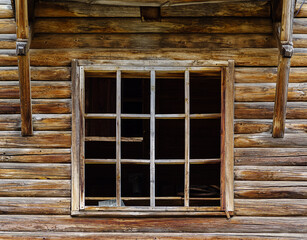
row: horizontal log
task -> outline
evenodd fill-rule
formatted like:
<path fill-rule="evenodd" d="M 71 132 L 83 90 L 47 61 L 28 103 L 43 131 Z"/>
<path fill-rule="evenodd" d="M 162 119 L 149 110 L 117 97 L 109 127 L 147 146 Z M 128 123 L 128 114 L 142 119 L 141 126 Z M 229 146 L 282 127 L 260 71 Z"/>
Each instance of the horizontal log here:
<path fill-rule="evenodd" d="M 263 33 L 272 34 L 272 24 L 270 18 L 162 18 L 161 21 L 148 22 L 133 18 L 60 18 L 56 19 L 52 18 L 37 18 L 34 24 L 34 29 L 35 33 Z M 296 24 L 294 24 L 294 29 L 296 29 Z"/>
<path fill-rule="evenodd" d="M 256 199 L 258 200 L 252 199 L 235 199 L 235 214 L 241 216 L 307 216 L 307 199 Z"/>
<path fill-rule="evenodd" d="M 307 167 L 305 166 L 235 166 L 235 179 L 238 180 L 264 181 L 305 181 L 307 178 Z"/>
<path fill-rule="evenodd" d="M 148 34 L 36 34 L 31 44 L 31 49 L 45 49 L 74 48 L 86 48 L 90 47 L 95 48 L 121 48 L 144 49 L 177 48 L 208 48 L 212 49 L 225 48 L 276 48 L 276 41 L 272 34 L 196 34 L 152 34 L 146 33 Z"/>
<path fill-rule="evenodd" d="M 0 197 L 70 197 L 70 180 L 34 180 L 16 179 L 12 180 L 4 179 L 0 179 Z"/>
<path fill-rule="evenodd" d="M 0 0 L 0 5 L 11 5 L 11 1 L 9 0 Z"/>
<path fill-rule="evenodd" d="M 238 119 L 242 118 L 247 119 L 270 119 L 273 117 L 273 113 L 274 103 L 272 102 L 264 102 L 262 103 L 235 103 L 235 118 Z M 287 119 L 307 119 L 307 103 L 305 102 L 288 102 L 287 105 Z"/>
<path fill-rule="evenodd" d="M 294 18 L 293 21 L 293 33 L 296 34 L 306 34 L 307 32 L 307 28 L 306 30 L 307 24 L 307 18 Z"/>
<path fill-rule="evenodd" d="M 14 197 L 0 197 L 0 210 L 1 214 L 45 214 L 43 215 L 50 214 L 70 214 L 70 198 L 32 198 L 28 197 L 24 198 L 20 197 L 12 198 Z"/>
<path fill-rule="evenodd" d="M 58 81 L 70 80 L 70 68 L 68 67 L 31 67 L 31 80 L 34 81 L 38 80 L 41 81 L 55 80 Z M 2 81 L 9 80 L 7 81 L 19 80 L 18 77 L 18 68 L 16 67 L 0 67 L 0 81 Z"/>
<path fill-rule="evenodd" d="M 297 14 L 296 17 L 307 17 L 307 3 L 303 0 L 297 0 L 295 10 L 295 14 Z M 299 8 L 300 10 L 298 13 Z"/>
<path fill-rule="evenodd" d="M 258 199 L 256 198 L 265 199 L 281 198 L 300 199 L 307 199 L 307 182 L 289 181 L 235 181 L 235 185 L 234 190 L 235 198 L 243 198 Z"/>
<path fill-rule="evenodd" d="M 16 48 L 16 41 L 14 40 L 4 40 L 0 39 L 0 49 L 12 49 Z"/>
<path fill-rule="evenodd" d="M 250 148 L 254 147 L 267 148 L 283 148 L 281 147 L 288 148 L 306 148 L 307 146 L 307 134 L 304 133 L 300 134 L 287 134 L 282 138 L 274 138 L 269 134 L 263 133 L 265 134 L 239 134 L 235 135 L 234 140 L 234 144 L 236 148 Z"/>
<path fill-rule="evenodd" d="M 293 34 L 293 46 L 296 48 L 306 48 L 307 46 L 307 34 Z"/>
<path fill-rule="evenodd" d="M 70 151 L 70 147 L 69 149 L 62 148 L 60 149 L 55 148 L 51 149 L 35 148 L 1 148 L 0 151 L 0 162 L 9 162 L 32 163 L 70 163 L 71 159 Z"/>
<path fill-rule="evenodd" d="M 248 1 L 250 2 L 239 3 L 233 3 L 229 2 L 221 4 L 217 3 L 207 4 L 199 4 L 187 6 L 161 6 L 161 17 L 226 17 L 234 16 L 237 17 L 270 17 L 270 8 L 268 2 L 256 2 Z M 97 4 L 90 4 L 83 2 L 39 2 L 35 10 L 35 16 L 38 17 L 141 17 L 139 7 L 116 6 Z"/>
<path fill-rule="evenodd" d="M 235 216 L 228 220 L 225 218 L 214 218 L 210 217 L 202 218 L 150 218 L 128 218 L 124 219 L 120 218 L 78 218 L 69 216 L 27 215 L 22 215 L 0 215 L 0 231 L 16 231 L 17 228 L 19 231 L 36 232 L 38 228 L 41 231 L 48 231 L 67 232 L 125 232 L 129 233 L 134 232 L 168 232 L 215 233 L 223 233 L 227 232 L 240 233 L 290 233 L 307 233 L 307 217 L 239 217 Z"/>
<path fill-rule="evenodd" d="M 70 98 L 71 94 L 71 86 L 70 82 L 65 81 L 67 82 L 33 82 L 31 85 L 31 94 L 33 99 L 42 99 L 49 98 L 47 99 L 58 98 Z M 0 98 L 5 99 L 19 99 L 19 82 L 15 81 L 2 81 L 4 82 L 0 82 Z"/>
<path fill-rule="evenodd" d="M 0 163 L 0 179 L 70 179 L 70 164 L 58 164 L 54 163 L 50 164 L 36 163 Z"/>
<path fill-rule="evenodd" d="M 36 132 L 32 135 L 34 136 L 22 137 L 19 132 L 5 132 L 1 131 L 0 134 L 0 148 L 32 148 L 30 147 L 37 148 L 69 148 L 71 145 L 71 132 L 58 132 L 60 131 L 54 132 Z"/>
<path fill-rule="evenodd" d="M 52 114 L 56 113 L 58 114 L 67 113 L 71 113 L 71 100 L 65 99 L 57 99 L 55 100 L 51 99 L 45 100 L 46 99 L 42 99 L 38 100 L 32 100 L 32 110 L 34 114 Z M 1 100 L 0 98 L 0 113 L 3 114 L 16 114 L 20 113 L 20 101 L 15 99 L 5 100 Z"/>
<path fill-rule="evenodd" d="M 10 49 L 9 50 L 5 49 L 0 49 L 0 66 L 17 66 L 18 64 L 16 53 L 16 50 Z"/>
<path fill-rule="evenodd" d="M 47 115 L 35 114 L 32 116 L 33 120 L 33 129 L 36 131 L 51 131 L 56 130 L 61 131 L 70 130 L 71 128 L 71 116 L 69 115 L 58 114 L 54 115 Z M 21 119 L 19 114 L 10 114 L 8 115 L 0 115 L 0 131 L 20 131 L 21 127 Z"/>
<path fill-rule="evenodd" d="M 269 67 L 263 67 L 259 68 L 259 67 L 254 68 L 242 67 L 236 67 L 235 70 L 235 82 L 238 83 L 275 83 L 277 78 L 277 68 L 273 67 L 267 68 Z M 289 81 L 291 83 L 305 83 L 307 78 L 307 68 L 292 67 L 290 70 Z"/>
<path fill-rule="evenodd" d="M 0 19 L 0 34 L 15 34 L 16 32 L 16 24 L 14 18 L 9 18 L 11 19 Z"/>
<path fill-rule="evenodd" d="M 192 240 L 213 240 L 217 239 L 224 240 L 267 240 L 271 239 L 288 240 L 293 240 L 302 239 L 307 235 L 301 234 L 279 234 L 273 233 L 269 234 L 257 233 L 252 234 L 248 233 L 183 233 L 68 233 L 46 232 L 28 233 L 30 232 L 0 232 L 0 240 L 35 240 L 39 239 L 58 240 L 64 239 L 71 240 L 86 240 L 90 239 L 111 240 L 133 240 L 137 239 L 148 240 L 156 239 L 163 240 L 178 240 L 183 239 Z"/>
<path fill-rule="evenodd" d="M 11 5 L 0 5 L 0 18 L 12 18 L 14 17 L 14 13 Z"/>
<path fill-rule="evenodd" d="M 272 131 L 272 120 L 250 120 L 247 119 L 243 120 L 235 120 L 234 131 L 237 134 L 245 134 L 264 133 L 271 133 Z M 307 121 L 305 120 L 288 120 L 290 119 L 286 120 L 285 129 L 285 133 L 306 133 L 307 131 Z"/>
<path fill-rule="evenodd" d="M 267 102 L 275 100 L 275 83 L 260 83 L 262 84 L 254 83 L 236 83 L 235 86 L 235 101 L 240 102 Z M 290 83 L 288 86 L 288 101 L 307 101 L 307 83 Z"/>
<path fill-rule="evenodd" d="M 305 148 L 264 148 L 236 148 L 234 152 L 235 156 L 235 165 L 240 166 L 238 165 L 273 166 L 307 166 L 307 149 Z"/>

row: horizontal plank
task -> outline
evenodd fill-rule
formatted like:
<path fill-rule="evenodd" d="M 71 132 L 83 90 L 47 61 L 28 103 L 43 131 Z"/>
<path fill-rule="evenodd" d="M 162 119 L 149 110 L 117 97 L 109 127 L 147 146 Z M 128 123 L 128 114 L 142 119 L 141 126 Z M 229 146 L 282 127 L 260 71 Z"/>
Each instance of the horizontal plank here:
<path fill-rule="evenodd" d="M 71 128 L 71 117 L 70 115 L 58 114 L 33 114 L 32 118 L 33 120 L 33 129 L 36 131 L 41 131 L 46 130 L 44 131 L 56 130 L 63 131 L 72 129 Z M 0 131 L 20 131 L 21 127 L 21 118 L 19 114 L 12 114 L 6 115 L 2 114 L 4 115 L 0 115 Z"/>
<path fill-rule="evenodd" d="M 70 164 L 58 164 L 54 163 L 50 164 L 40 163 L 0 163 L 0 178 L 3 179 L 70 179 Z"/>
<path fill-rule="evenodd" d="M 55 98 L 60 98 L 64 99 L 66 98 L 70 98 L 71 94 L 71 86 L 70 82 L 62 82 L 58 81 L 60 82 L 33 82 L 31 85 L 31 94 L 33 99 L 43 99 L 47 98 L 50 99 Z M 19 99 L 19 82 L 17 81 L 3 81 L 1 82 L 0 83 L 0 98 L 5 99 Z"/>
<path fill-rule="evenodd" d="M 307 17 L 307 3 L 303 0 L 297 0 L 295 10 L 295 14 L 297 14 L 296 17 Z M 299 8 L 300 10 L 298 13 Z"/>
<path fill-rule="evenodd" d="M 71 132 L 34 132 L 33 136 L 29 136 L 25 137 L 21 136 L 19 131 L 15 132 L 8 132 L 0 131 L 0 148 L 32 148 L 30 147 L 37 148 L 69 148 L 71 145 Z"/>
<path fill-rule="evenodd" d="M 257 120 L 241 119 L 239 120 L 235 120 L 234 128 L 234 132 L 237 134 L 245 134 L 264 133 L 271 133 L 272 131 L 272 120 Z M 293 120 L 287 119 L 285 125 L 285 133 L 306 133 L 307 131 L 307 121 L 305 120 Z"/>
<path fill-rule="evenodd" d="M 0 39 L 0 49 L 15 49 L 16 47 L 16 41 L 14 40 L 4 40 Z"/>
<path fill-rule="evenodd" d="M 263 101 L 264 102 L 275 101 L 275 83 L 260 83 L 262 84 L 254 83 L 235 83 L 235 101 L 240 102 L 259 102 Z M 288 101 L 307 101 L 307 83 L 289 83 L 288 88 Z"/>
<path fill-rule="evenodd" d="M 293 21 L 293 33 L 296 34 L 306 34 L 307 32 L 307 18 L 294 18 Z"/>
<path fill-rule="evenodd" d="M 32 100 L 32 110 L 34 114 L 52 114 L 56 113 L 58 114 L 71 113 L 71 100 L 67 99 L 57 99 L 55 100 L 51 99 L 45 100 L 47 99 L 41 99 L 39 100 Z M 16 99 L 2 100 L 0 98 L 0 113 L 3 114 L 16 114 L 20 113 L 20 101 Z"/>
<path fill-rule="evenodd" d="M 307 233 L 307 217 L 239 217 L 235 216 L 228 220 L 224 218 L 200 217 L 186 218 L 128 218 L 124 219 L 120 218 L 78 218 L 69 216 L 27 215 L 22 215 L 0 215 L 0 230 L 3 231 L 24 231 L 31 232 L 56 230 L 58 232 L 125 232 L 129 233 L 134 232 L 178 232 L 182 233 L 187 232 L 195 233 L 199 232 L 210 233 L 223 233 L 227 232 L 240 233 L 287 233 Z"/>
<path fill-rule="evenodd" d="M 16 197 L 0 197 L 0 212 L 3 214 L 45 214 L 43 215 L 50 214 L 70 214 L 70 198 L 50 198 L 52 197 L 44 198 Z"/>
<path fill-rule="evenodd" d="M 272 24 L 270 18 L 162 18 L 161 21 L 148 22 L 133 18 L 54 18 L 36 18 L 34 25 L 34 31 L 37 33 L 263 33 L 272 34 Z M 294 31 L 297 29 L 296 25 L 302 24 L 300 23 L 294 23 Z"/>
<path fill-rule="evenodd" d="M 258 68 L 260 67 L 253 68 L 243 67 L 236 67 L 235 70 L 235 82 L 238 83 L 275 83 L 277 78 L 277 68 L 273 67 L 269 68 L 265 67 Z M 303 83 L 307 82 L 307 68 L 292 67 L 290 69 L 289 82 L 292 83 Z"/>
<path fill-rule="evenodd" d="M 293 240 L 302 239 L 307 235 L 301 234 L 275 234 L 273 233 L 269 234 L 257 233 L 253 234 L 247 233 L 184 233 L 69 233 L 47 232 L 30 233 L 28 232 L 0 232 L 0 240 L 35 240 L 39 239 L 58 240 L 62 239 L 73 240 L 86 240 L 90 239 L 111 240 L 134 240 L 138 239 L 147 240 L 157 239 L 162 240 L 178 240 L 183 239 L 192 240 L 213 240 L 217 239 L 224 240 L 261 240 L 270 239 L 289 240 Z"/>
<path fill-rule="evenodd" d="M 0 18 L 12 18 L 14 17 L 14 13 L 11 5 L 0 5 Z"/>
<path fill-rule="evenodd" d="M 301 199 L 307 199 L 307 181 L 303 182 L 293 181 L 235 181 L 235 185 L 234 190 L 235 198 L 266 199 L 280 198 Z"/>
<path fill-rule="evenodd" d="M 145 49 L 176 48 L 209 48 L 213 49 L 224 48 L 276 48 L 276 40 L 272 34 L 199 34 L 195 33 L 191 34 L 160 34 L 158 33 L 154 34 L 146 33 L 144 34 L 35 34 L 35 36 L 31 43 L 31 49 L 48 49 L 71 48 L 86 48 L 90 47 L 95 48 L 122 48 Z"/>
<path fill-rule="evenodd" d="M 14 179 L 15 180 L 7 179 L 0 179 L 0 197 L 70 197 L 70 180 L 36 180 Z"/>
<path fill-rule="evenodd" d="M 307 46 L 307 34 L 293 34 L 293 46 L 296 48 L 306 48 Z"/>
<path fill-rule="evenodd" d="M 10 18 L 8 19 L 0 19 L 0 34 L 12 34 L 16 33 L 16 24 L 14 18 Z"/>
<path fill-rule="evenodd" d="M 257 103 L 235 103 L 235 118 L 238 119 L 272 119 L 273 115 L 274 103 L 272 102 L 259 102 L 261 103 L 255 102 Z M 287 105 L 287 119 L 307 119 L 307 103 L 305 102 L 288 102 Z"/>
<path fill-rule="evenodd" d="M 235 199 L 235 214 L 241 216 L 307 216 L 307 199 L 256 199 Z"/>
<path fill-rule="evenodd" d="M 68 67 L 31 67 L 31 80 L 33 81 L 40 80 L 38 81 L 54 80 L 59 81 L 70 80 L 70 68 Z M 8 81 L 19 80 L 18 77 L 18 68 L 16 67 L 0 67 L 0 81 Z"/>
<path fill-rule="evenodd" d="M 234 152 L 235 156 L 235 165 L 239 165 L 270 166 L 307 166 L 307 148 L 236 148 Z"/>
<path fill-rule="evenodd" d="M 41 149 L 35 148 L 0 148 L 0 162 L 9 162 L 32 163 L 70 163 L 71 160 L 70 149 L 60 148 L 62 149 L 53 148 L 49 149 L 39 148 Z"/>
<path fill-rule="evenodd" d="M 250 148 L 254 147 L 267 148 L 275 148 L 273 147 L 280 148 L 282 147 L 287 148 L 306 148 L 307 146 L 307 134 L 304 133 L 300 134 L 287 134 L 282 138 L 273 138 L 271 134 L 264 133 L 262 134 L 236 134 L 234 138 L 234 146 L 237 148 Z"/>
<path fill-rule="evenodd" d="M 263 181 L 305 181 L 307 178 L 307 167 L 305 166 L 235 166 L 235 172 L 234 170 L 236 180 L 242 180 Z"/>

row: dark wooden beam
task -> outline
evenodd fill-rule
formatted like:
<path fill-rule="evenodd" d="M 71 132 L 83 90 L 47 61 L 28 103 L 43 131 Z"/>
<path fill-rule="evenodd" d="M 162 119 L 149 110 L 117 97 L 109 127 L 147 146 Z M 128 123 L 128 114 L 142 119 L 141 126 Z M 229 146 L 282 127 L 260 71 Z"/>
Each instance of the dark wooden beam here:
<path fill-rule="evenodd" d="M 277 33 L 275 34 L 280 36 L 278 40 L 279 42 L 279 60 L 277 78 L 275 98 L 274 112 L 273 119 L 273 130 L 272 137 L 279 138 L 284 136 L 285 127 L 286 111 L 288 88 L 291 58 L 293 54 L 293 45 L 292 41 L 293 27 L 293 19 L 295 4 L 295 0 L 283 0 L 282 9 L 280 29 L 279 26 L 275 28 Z"/>
<path fill-rule="evenodd" d="M 15 0 L 16 8 L 16 16 L 17 32 L 16 53 L 18 56 L 19 83 L 20 89 L 20 96 L 21 118 L 21 132 L 23 136 L 33 135 L 32 116 L 31 95 L 30 68 L 30 64 L 29 47 L 31 38 L 30 35 L 28 16 L 28 0 Z"/>

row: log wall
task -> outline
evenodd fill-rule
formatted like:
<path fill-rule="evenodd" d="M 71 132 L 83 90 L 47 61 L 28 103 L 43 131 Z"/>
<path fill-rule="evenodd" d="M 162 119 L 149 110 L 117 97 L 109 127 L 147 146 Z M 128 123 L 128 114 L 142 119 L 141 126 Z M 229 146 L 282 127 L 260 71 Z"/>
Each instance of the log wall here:
<path fill-rule="evenodd" d="M 91 5 L 78 2 L 38 1 L 35 12 L 34 38 L 31 47 L 31 68 L 34 135 L 30 137 L 20 137 L 20 113 L 17 60 L 15 53 L 16 29 L 12 7 L 9 0 L 0 0 L 0 193 L 0 239 L 195 239 L 304 239 L 307 233 L 307 61 L 307 2 L 303 5 L 294 22 L 294 43 L 295 51 L 292 61 L 289 89 L 285 138 L 274 140 L 271 136 L 278 52 L 272 30 L 270 2 L 264 1 L 204 5 L 192 5 L 188 7 L 162 7 L 161 12 L 162 22 L 141 22 L 140 9 L 136 7 L 124 7 Z M 235 82 L 235 216 L 228 220 L 224 217 L 188 218 L 130 218 L 126 219 L 106 218 L 70 218 L 71 89 L 70 70 L 71 59 L 206 59 L 227 60 L 232 59 L 236 60 Z M 298 9 L 302 1 L 296 1 Z"/>

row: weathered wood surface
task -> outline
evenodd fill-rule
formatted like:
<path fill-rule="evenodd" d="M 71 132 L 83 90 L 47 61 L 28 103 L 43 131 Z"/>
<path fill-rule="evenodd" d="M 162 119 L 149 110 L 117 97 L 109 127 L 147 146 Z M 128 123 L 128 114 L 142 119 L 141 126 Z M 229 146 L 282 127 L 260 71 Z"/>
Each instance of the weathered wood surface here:
<path fill-rule="evenodd" d="M 236 215 L 241 216 L 307 216 L 307 199 L 299 199 L 301 200 L 293 199 L 235 199 L 235 207 Z"/>
<path fill-rule="evenodd" d="M 260 18 L 210 18 L 165 18 L 161 19 L 161 22 L 143 22 L 138 19 L 130 18 L 88 18 L 84 19 L 76 18 L 62 18 L 58 19 L 48 18 L 37 18 L 34 25 L 34 31 L 37 33 L 225 33 L 262 33 L 272 34 L 272 24 L 270 19 Z M 306 22 L 302 21 L 296 24 L 300 26 Z"/>
<path fill-rule="evenodd" d="M 302 8 L 300 9 L 300 12 L 296 15 L 296 17 L 307 17 L 307 3 L 306 3 L 306 0 L 305 3 L 302 5 L 302 4 L 304 0 L 299 0 L 296 2 L 296 7 L 295 7 L 295 15 L 299 9 L 300 7 Z M 301 7 L 301 5 L 303 6 Z"/>
<path fill-rule="evenodd" d="M 46 215 L 51 214 L 70 214 L 70 198 L 55 198 L 47 197 L 49 198 L 41 197 L 43 198 L 17 197 L 0 197 L 0 212 L 3 214 L 42 214 Z"/>
<path fill-rule="evenodd" d="M 307 18 L 294 18 L 293 23 L 293 34 L 306 34 L 307 32 Z"/>
<path fill-rule="evenodd" d="M 47 99 L 49 100 L 43 99 L 39 99 L 41 100 L 32 100 L 32 106 L 34 115 L 35 114 L 43 114 L 62 113 L 70 113 L 71 111 L 71 101 L 68 99 Z M 16 114 L 20 113 L 20 101 L 15 99 L 3 100 L 0 99 L 0 113 L 3 114 Z"/>
<path fill-rule="evenodd" d="M 31 80 L 34 81 L 45 81 L 54 80 L 59 81 L 70 80 L 70 68 L 68 67 L 31 67 Z M 0 67 L 0 81 L 4 80 L 9 81 L 18 80 L 18 71 L 17 67 Z"/>
<path fill-rule="evenodd" d="M 293 46 L 296 48 L 307 48 L 307 34 L 293 34 Z"/>
<path fill-rule="evenodd" d="M 213 49 L 222 48 L 248 48 L 252 47 L 263 48 L 275 48 L 277 43 L 272 34 L 230 34 L 226 35 L 222 34 L 163 34 L 156 33 L 152 34 L 146 33 L 148 34 L 59 34 L 36 34 L 31 44 L 31 49 L 39 49 L 78 48 L 86 48 L 90 47 L 95 48 L 121 48 L 144 49 L 176 48 L 209 48 Z M 300 37 L 297 41 L 301 41 Z"/>
<path fill-rule="evenodd" d="M 14 180 L 8 179 L 0 179 L 0 197 L 70 197 L 70 180 L 36 180 L 12 179 Z"/>
<path fill-rule="evenodd" d="M 69 115 L 58 114 L 54 115 L 46 115 L 34 114 L 33 117 L 33 127 L 35 131 L 55 131 L 53 130 L 63 131 L 70 130 L 71 128 L 71 116 Z M 20 115 L 16 114 L 11 114 L 7 115 L 0 115 L 0 131 L 20 131 L 21 126 L 21 122 Z"/>
<path fill-rule="evenodd" d="M 58 132 L 60 131 L 55 132 L 49 131 L 51 132 L 42 131 L 44 132 L 35 132 L 33 136 L 24 137 L 20 136 L 20 132 L 6 132 L 2 131 L 0 134 L 0 148 L 32 148 L 30 147 L 37 148 L 69 148 L 71 145 L 71 132 Z"/>
<path fill-rule="evenodd" d="M 235 148 L 235 165 L 240 166 L 238 165 L 271 166 L 307 166 L 307 152 L 306 148 L 266 148 L 268 149 L 262 148 Z"/>
<path fill-rule="evenodd" d="M 0 151 L 0 162 L 6 162 L 29 163 L 70 163 L 71 158 L 70 153 L 70 149 L 66 149 L 64 148 L 60 149 L 54 148 L 49 149 L 37 148 L 1 148 Z"/>
<path fill-rule="evenodd" d="M 254 68 L 250 67 L 236 67 L 235 72 L 235 77 L 236 83 L 274 83 L 276 82 L 277 74 L 277 68 L 273 67 L 270 68 L 266 67 L 258 67 Z M 289 82 L 292 83 L 303 83 L 307 82 L 307 68 L 303 67 L 302 68 L 298 67 L 292 67 L 290 70 Z"/>
<path fill-rule="evenodd" d="M 12 34 L 16 33 L 16 24 L 14 19 L 12 18 L 8 19 L 0 19 L 0 34 Z"/>
<path fill-rule="evenodd" d="M 273 116 L 273 111 L 274 103 L 272 102 L 264 102 L 262 103 L 254 102 L 252 103 L 235 103 L 235 118 L 240 119 L 240 118 L 247 119 L 271 119 Z M 305 102 L 288 102 L 287 107 L 287 119 L 306 119 L 307 117 L 307 103 Z"/>
<path fill-rule="evenodd" d="M 235 198 L 249 198 L 253 199 L 253 198 L 257 199 L 258 198 L 262 199 L 269 198 L 267 199 L 279 198 L 302 199 L 307 199 L 307 181 L 302 182 L 294 181 L 236 181 L 234 190 Z"/>
<path fill-rule="evenodd" d="M 36 98 L 41 99 L 50 98 L 48 99 L 57 98 L 62 98 L 60 99 L 70 98 L 71 94 L 71 86 L 70 82 L 33 82 L 31 85 L 31 90 L 32 98 L 34 99 Z M 0 98 L 5 99 L 19 99 L 19 82 L 11 81 L 7 81 L 5 82 L 0 82 Z"/>
<path fill-rule="evenodd" d="M 235 180 L 262 181 L 305 181 L 307 178 L 307 167 L 305 166 L 236 166 L 235 169 Z"/>
<path fill-rule="evenodd" d="M 220 17 L 224 16 L 247 17 L 270 17 L 270 7 L 268 1 L 260 2 L 247 1 L 240 3 L 233 3 L 229 2 L 221 4 L 220 3 L 189 5 L 191 6 L 174 6 L 170 7 L 166 6 L 161 6 L 161 17 Z M 36 6 L 35 13 L 35 17 L 141 17 L 139 7 L 130 7 L 95 4 L 91 4 L 79 2 L 54 2 L 42 1 Z"/>
<path fill-rule="evenodd" d="M 58 164 L 54 163 L 50 164 L 36 163 L 0 163 L 0 179 L 70 179 L 70 164 Z"/>
<path fill-rule="evenodd" d="M 264 133 L 271 133 L 272 131 L 272 120 L 236 120 L 235 123 L 235 133 L 240 134 L 245 134 Z M 287 119 L 285 127 L 286 125 L 285 133 L 307 133 L 307 121 L 305 120 L 288 120 Z"/>
<path fill-rule="evenodd" d="M 11 5 L 0 5 L 0 18 L 12 18 L 14 17 L 14 13 Z"/>
<path fill-rule="evenodd" d="M 261 101 L 265 102 L 274 101 L 275 97 L 275 83 L 260 83 L 262 84 L 254 83 L 237 83 L 235 86 L 235 101 L 240 102 L 261 102 Z M 288 89 L 288 101 L 307 101 L 307 83 L 290 83 Z"/>

